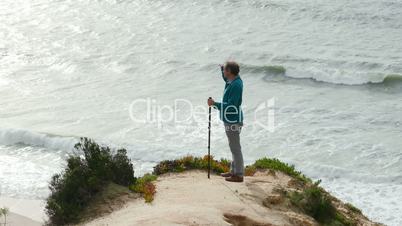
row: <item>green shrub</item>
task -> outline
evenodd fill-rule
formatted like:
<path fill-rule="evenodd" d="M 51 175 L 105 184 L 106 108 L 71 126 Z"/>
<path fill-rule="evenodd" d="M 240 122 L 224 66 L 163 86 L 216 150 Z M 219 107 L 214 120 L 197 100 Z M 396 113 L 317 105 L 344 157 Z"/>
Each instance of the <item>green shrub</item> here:
<path fill-rule="evenodd" d="M 83 153 L 83 158 L 79 156 L 70 156 L 67 161 L 67 167 L 61 174 L 57 174 L 52 177 L 49 188 L 52 194 L 47 198 L 46 209 L 47 214 L 49 217 L 48 225 L 64 225 L 77 222 L 79 221 L 81 211 L 87 206 L 90 201 L 98 192 L 102 190 L 105 185 L 110 182 L 125 186 L 135 182 L 133 166 L 126 155 L 126 150 L 122 149 L 113 154 L 109 147 L 101 147 L 92 140 L 82 137 L 80 143 L 76 144 L 75 148 L 79 153 Z"/>
<path fill-rule="evenodd" d="M 257 159 L 256 162 L 251 166 L 253 166 L 258 169 L 270 169 L 280 171 L 288 175 L 307 183 L 307 182 L 311 182 L 311 179 L 310 179 L 304 175 L 299 171 L 295 170 L 295 167 L 286 163 L 282 162 L 276 158 L 272 159 L 268 158 Z"/>
<path fill-rule="evenodd" d="M 127 151 L 124 149 L 119 149 L 113 157 L 112 160 L 112 166 L 111 168 L 113 177 L 112 180 L 114 182 L 121 185 L 128 186 L 134 182 L 135 182 L 133 166 L 130 159 L 127 156 Z"/>
<path fill-rule="evenodd" d="M 157 164 L 154 168 L 153 174 L 159 175 L 171 172 L 182 172 L 186 170 L 192 170 L 196 169 L 201 170 L 208 170 L 208 156 L 200 157 L 187 156 L 182 158 L 173 160 L 166 160 L 161 162 Z M 228 160 L 222 159 L 219 161 L 213 159 L 213 156 L 211 156 L 211 171 L 214 173 L 221 173 L 229 171 L 230 164 Z"/>
<path fill-rule="evenodd" d="M 345 204 L 346 208 L 353 212 L 353 213 L 362 214 L 362 211 L 358 208 L 354 206 L 350 203 L 347 203 Z"/>
<path fill-rule="evenodd" d="M 244 175 L 247 176 L 252 176 L 257 172 L 257 168 L 253 165 L 249 165 L 251 166 L 246 166 L 244 170 Z"/>
<path fill-rule="evenodd" d="M 324 225 L 333 226 L 352 226 L 356 224 L 344 216 L 336 209 L 332 202 L 329 194 L 319 186 L 320 181 L 316 181 L 318 182 L 309 185 L 302 192 L 296 191 L 288 193 L 289 198 L 291 203 L 303 212 L 308 215 L 312 217 L 320 223 Z"/>
<path fill-rule="evenodd" d="M 153 200 L 154 195 L 156 192 L 156 188 L 154 184 L 152 182 L 156 180 L 158 176 L 150 174 L 146 174 L 142 177 L 137 179 L 135 183 L 134 184 L 130 186 L 130 190 L 134 191 L 134 192 L 143 194 L 146 202 L 152 202 Z"/>
<path fill-rule="evenodd" d="M 145 174 L 143 177 L 139 178 L 137 178 L 136 182 L 129 187 L 130 189 L 131 190 L 138 193 L 143 193 L 145 184 L 148 183 L 155 181 L 157 178 L 157 176 L 155 175 L 149 174 Z"/>

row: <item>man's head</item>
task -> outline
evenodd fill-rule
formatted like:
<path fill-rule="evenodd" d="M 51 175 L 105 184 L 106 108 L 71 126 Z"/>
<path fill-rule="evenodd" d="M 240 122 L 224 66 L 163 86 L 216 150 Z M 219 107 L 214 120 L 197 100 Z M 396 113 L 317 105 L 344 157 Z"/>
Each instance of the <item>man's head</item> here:
<path fill-rule="evenodd" d="M 229 61 L 225 63 L 224 68 L 224 75 L 227 79 L 231 80 L 233 79 L 239 74 L 240 70 L 239 66 L 236 62 L 232 61 Z"/>

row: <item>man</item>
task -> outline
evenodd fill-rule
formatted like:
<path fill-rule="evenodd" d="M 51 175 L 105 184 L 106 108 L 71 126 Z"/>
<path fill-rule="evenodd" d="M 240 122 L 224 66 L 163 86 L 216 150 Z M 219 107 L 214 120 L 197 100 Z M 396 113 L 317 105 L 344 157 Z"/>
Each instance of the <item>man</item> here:
<path fill-rule="evenodd" d="M 226 181 L 235 182 L 243 182 L 244 170 L 243 156 L 242 155 L 240 141 L 240 134 L 243 123 L 243 114 L 241 108 L 242 101 L 243 83 L 239 75 L 239 65 L 235 62 L 226 62 L 224 66 L 221 66 L 222 77 L 225 82 L 224 94 L 221 102 L 216 102 L 212 99 L 208 99 L 208 105 L 217 108 L 220 112 L 220 117 L 224 124 L 227 137 L 229 142 L 229 146 L 232 153 L 232 159 L 230 172 L 220 174 L 224 177 L 226 177 Z"/>

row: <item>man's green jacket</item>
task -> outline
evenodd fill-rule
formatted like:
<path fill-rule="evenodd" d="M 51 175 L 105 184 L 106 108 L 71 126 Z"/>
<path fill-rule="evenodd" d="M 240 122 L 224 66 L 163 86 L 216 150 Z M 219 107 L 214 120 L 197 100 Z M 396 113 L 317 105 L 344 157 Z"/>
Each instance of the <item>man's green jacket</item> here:
<path fill-rule="evenodd" d="M 222 72 L 222 77 L 225 82 L 224 94 L 223 95 L 222 102 L 215 102 L 214 107 L 220 111 L 220 116 L 221 120 L 225 123 L 231 124 L 242 123 L 243 121 L 243 113 L 241 109 L 242 99 L 243 87 L 243 83 L 239 75 L 236 76 L 234 80 L 230 81 L 224 77 L 223 70 Z"/>

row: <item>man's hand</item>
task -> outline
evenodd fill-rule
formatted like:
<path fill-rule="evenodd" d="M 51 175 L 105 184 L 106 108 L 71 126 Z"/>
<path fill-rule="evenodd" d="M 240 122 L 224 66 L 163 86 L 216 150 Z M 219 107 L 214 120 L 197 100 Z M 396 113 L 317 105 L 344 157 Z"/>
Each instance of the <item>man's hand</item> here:
<path fill-rule="evenodd" d="M 210 106 L 214 105 L 215 101 L 211 98 L 209 98 L 207 102 L 208 104 L 208 106 Z"/>

